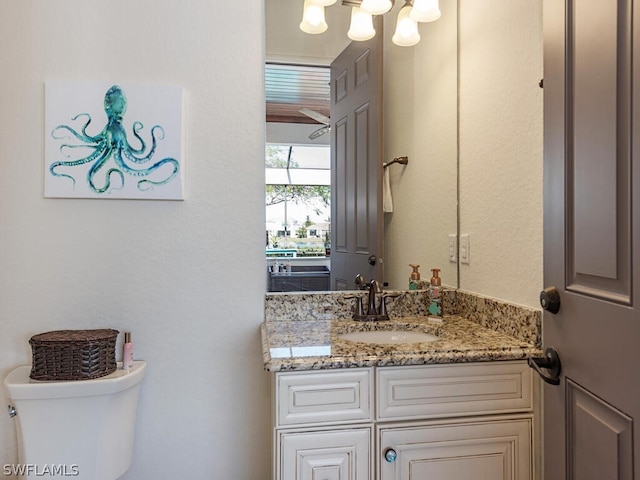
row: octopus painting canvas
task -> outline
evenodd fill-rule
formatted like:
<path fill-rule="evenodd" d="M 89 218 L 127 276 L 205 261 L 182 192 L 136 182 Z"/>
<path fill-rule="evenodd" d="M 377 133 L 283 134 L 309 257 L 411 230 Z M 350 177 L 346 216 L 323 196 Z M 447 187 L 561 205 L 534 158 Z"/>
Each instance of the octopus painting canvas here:
<path fill-rule="evenodd" d="M 183 198 L 182 125 L 182 89 L 178 87 L 127 84 L 106 82 L 78 82 L 50 81 L 45 83 L 45 197 L 131 199 L 160 199 L 179 200 Z"/>

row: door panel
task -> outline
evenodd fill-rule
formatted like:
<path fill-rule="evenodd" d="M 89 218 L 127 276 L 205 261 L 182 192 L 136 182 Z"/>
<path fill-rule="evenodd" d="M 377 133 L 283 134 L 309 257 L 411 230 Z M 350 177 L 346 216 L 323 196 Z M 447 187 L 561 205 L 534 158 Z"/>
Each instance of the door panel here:
<path fill-rule="evenodd" d="M 633 36 L 632 15 L 639 15 L 631 0 L 545 0 L 544 11 L 545 72 L 544 87 L 545 116 L 544 149 L 544 286 L 556 286 L 560 292 L 561 304 L 558 314 L 543 314 L 543 343 L 557 349 L 562 365 L 559 386 L 544 385 L 544 442 L 545 480 L 624 479 L 640 477 L 640 437 L 635 420 L 640 418 L 640 384 L 637 371 L 640 361 L 640 311 L 637 306 L 638 290 L 638 199 L 632 193 L 638 190 L 638 159 L 633 146 L 640 138 L 637 123 L 638 81 L 631 71 L 638 68 L 638 39 Z"/>
<path fill-rule="evenodd" d="M 347 235 L 348 232 L 347 223 L 348 218 L 347 213 L 349 206 L 348 202 L 351 198 L 348 191 L 349 184 L 346 182 L 333 182 L 332 189 L 332 234 L 333 236 L 331 245 L 334 255 L 339 252 L 344 253 L 348 252 Z M 337 178 L 348 178 L 347 147 L 347 122 L 345 116 L 335 122 L 331 129 L 335 141 L 332 147 L 332 154 L 333 158 L 332 167 L 332 173 Z"/>
<path fill-rule="evenodd" d="M 366 255 L 376 253 L 377 236 L 375 230 L 377 226 L 376 215 L 377 209 L 370 207 L 370 200 L 374 201 L 374 207 L 377 202 L 377 196 L 371 196 L 371 183 L 374 187 L 377 183 L 371 176 L 377 176 L 377 169 L 370 169 L 369 133 L 372 113 L 368 102 L 359 107 L 355 112 L 355 166 L 355 216 L 356 225 L 355 234 L 355 253 Z"/>
<path fill-rule="evenodd" d="M 633 480 L 633 470 L 632 419 L 571 381 L 567 379 L 567 426 L 568 444 L 574 447 L 568 451 L 567 465 L 568 469 L 568 480 L 596 480 L 617 478 L 627 480 Z"/>
<path fill-rule="evenodd" d="M 331 288 L 336 291 L 355 287 L 354 281 L 357 274 L 363 274 L 366 280 L 382 278 L 382 259 L 383 245 L 382 190 L 381 130 L 382 54 L 382 35 L 378 34 L 368 42 L 352 42 L 331 65 L 332 179 L 332 203 Z M 381 18 L 376 17 L 376 31 L 382 32 Z M 376 262 L 370 263 L 370 256 L 376 256 Z"/>
<path fill-rule="evenodd" d="M 567 3 L 568 20 L 567 27 L 567 124 L 569 138 L 567 144 L 568 215 L 569 249 L 567 287 L 572 290 L 625 303 L 630 302 L 630 203 L 629 176 L 631 159 L 630 142 L 631 113 L 630 104 L 631 69 L 630 1 L 604 0 L 582 0 Z"/>
<path fill-rule="evenodd" d="M 616 217 L 609 214 L 616 209 L 616 189 L 617 111 L 617 80 L 616 69 L 610 64 L 609 59 L 615 59 L 617 54 L 616 10 L 610 2 L 597 0 L 597 2 L 577 2 L 571 5 L 574 15 L 569 34 L 573 40 L 573 68 L 572 83 L 573 99 L 573 140 L 572 171 L 574 179 L 573 206 L 574 246 L 573 253 L 574 267 L 577 272 L 600 277 L 616 278 Z M 588 48 L 595 20 L 607 27 L 601 30 L 597 48 Z M 598 248 L 599 256 L 590 255 L 594 248 Z M 594 91 L 602 92 L 596 96 L 592 95 Z"/>

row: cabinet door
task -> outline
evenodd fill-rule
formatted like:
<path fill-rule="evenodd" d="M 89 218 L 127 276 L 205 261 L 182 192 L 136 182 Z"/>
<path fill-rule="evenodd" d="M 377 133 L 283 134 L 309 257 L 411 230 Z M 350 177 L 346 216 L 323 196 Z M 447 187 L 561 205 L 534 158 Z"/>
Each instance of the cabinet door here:
<path fill-rule="evenodd" d="M 333 430 L 295 432 L 287 431 L 278 433 L 279 439 L 277 474 L 277 480 L 370 480 L 372 476 L 371 454 L 372 436 L 372 430 L 369 426 L 364 428 Z"/>
<path fill-rule="evenodd" d="M 383 427 L 379 429 L 380 448 L 379 457 L 380 480 L 415 480 L 438 479 L 473 480 L 531 480 L 532 474 L 531 449 L 531 418 L 486 422 L 470 422 L 455 424 L 437 424 L 418 426 L 397 426 Z M 385 454 L 389 449 L 394 456 Z"/>

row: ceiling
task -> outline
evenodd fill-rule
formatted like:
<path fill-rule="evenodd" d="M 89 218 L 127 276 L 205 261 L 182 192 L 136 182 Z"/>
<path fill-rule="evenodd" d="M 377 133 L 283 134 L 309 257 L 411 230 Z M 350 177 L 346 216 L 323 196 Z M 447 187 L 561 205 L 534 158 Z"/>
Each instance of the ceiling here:
<path fill-rule="evenodd" d="M 318 122 L 299 112 L 300 108 L 305 107 L 329 117 L 330 101 L 329 67 L 266 63 L 265 68 L 266 121 L 282 123 L 304 123 L 317 124 Z"/>

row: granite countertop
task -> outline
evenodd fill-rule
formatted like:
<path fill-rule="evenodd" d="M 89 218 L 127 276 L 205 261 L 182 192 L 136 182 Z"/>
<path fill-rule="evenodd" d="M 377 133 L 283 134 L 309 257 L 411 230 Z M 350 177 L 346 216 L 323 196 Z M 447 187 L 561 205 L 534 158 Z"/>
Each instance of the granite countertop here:
<path fill-rule="evenodd" d="M 351 320 L 316 319 L 299 321 L 281 320 L 267 320 L 261 326 L 264 368 L 268 371 L 312 370 L 356 367 L 414 365 L 524 359 L 542 354 L 540 348 L 504 333 L 491 329 L 456 315 L 444 317 L 442 323 L 433 323 L 423 316 L 404 316 L 381 322 L 358 322 Z M 424 343 L 387 344 L 374 344 L 350 341 L 340 338 L 340 334 L 373 329 L 396 330 L 410 330 L 437 335 L 440 339 Z"/>

